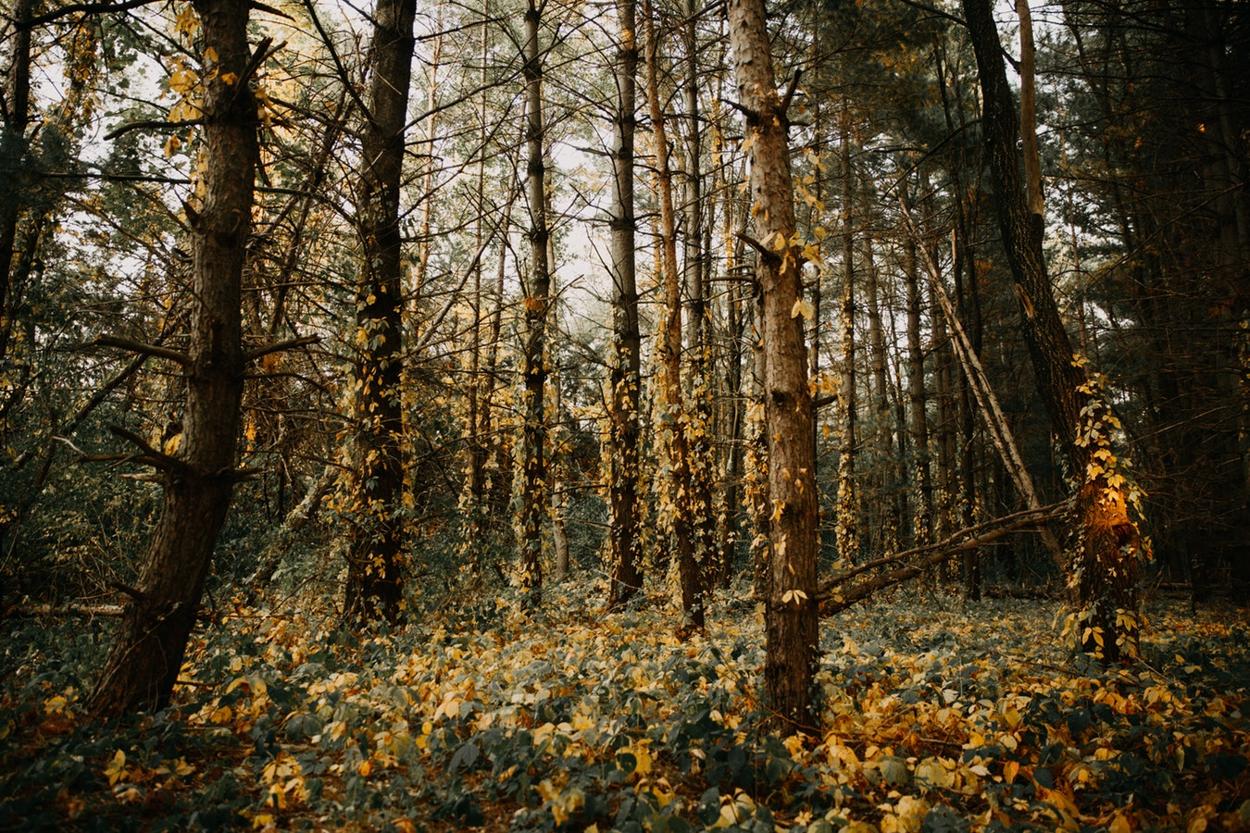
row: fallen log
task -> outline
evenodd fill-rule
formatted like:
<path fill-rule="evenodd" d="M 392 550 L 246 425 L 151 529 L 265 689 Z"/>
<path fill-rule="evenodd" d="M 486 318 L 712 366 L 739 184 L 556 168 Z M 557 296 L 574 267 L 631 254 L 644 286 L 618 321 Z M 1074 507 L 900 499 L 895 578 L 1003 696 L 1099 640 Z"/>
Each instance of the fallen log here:
<path fill-rule="evenodd" d="M 928 569 L 958 554 L 976 550 L 1010 533 L 1031 529 L 1038 530 L 1045 529 L 1047 524 L 1061 517 L 1068 507 L 1068 500 L 1049 505 L 1025 510 L 987 521 L 958 531 L 939 542 L 915 548 L 859 565 L 827 580 L 820 585 L 817 598 L 822 615 L 830 615 L 844 610 L 884 589 L 921 575 Z M 856 581 L 871 572 L 892 565 L 899 565 L 890 570 Z"/>

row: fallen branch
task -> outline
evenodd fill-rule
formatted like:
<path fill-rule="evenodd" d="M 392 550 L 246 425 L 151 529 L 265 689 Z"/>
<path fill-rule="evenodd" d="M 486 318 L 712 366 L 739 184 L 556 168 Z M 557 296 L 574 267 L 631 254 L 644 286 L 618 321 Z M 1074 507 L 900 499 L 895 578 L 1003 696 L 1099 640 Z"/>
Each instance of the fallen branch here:
<path fill-rule="evenodd" d="M 80 616 L 120 616 L 123 611 L 122 606 L 110 604 L 71 604 L 57 607 L 50 604 L 32 604 L 28 605 L 15 605 L 5 610 L 5 617 Z"/>
<path fill-rule="evenodd" d="M 1011 514 L 960 530 L 939 542 L 905 551 L 869 562 L 842 573 L 822 583 L 816 595 L 822 614 L 828 615 L 843 610 L 883 589 L 921 575 L 928 569 L 955 555 L 980 548 L 1010 533 L 1028 529 L 1042 529 L 1048 523 L 1057 519 L 1067 509 L 1068 501 L 1052 504 Z M 903 565 L 848 587 L 856 579 L 873 570 L 898 564 Z"/>

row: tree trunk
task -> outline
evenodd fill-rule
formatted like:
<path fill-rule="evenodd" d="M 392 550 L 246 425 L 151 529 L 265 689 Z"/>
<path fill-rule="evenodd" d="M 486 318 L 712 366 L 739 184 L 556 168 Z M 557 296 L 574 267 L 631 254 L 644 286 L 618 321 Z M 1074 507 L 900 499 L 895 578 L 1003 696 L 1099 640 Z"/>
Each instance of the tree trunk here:
<path fill-rule="evenodd" d="M 26 132 L 30 121 L 31 30 L 26 24 L 32 16 L 34 0 L 16 0 L 11 14 L 16 30 L 12 35 L 11 55 L 4 86 L 3 123 L 0 128 L 0 170 L 6 174 L 5 197 L 0 202 L 0 363 L 4 360 L 13 317 L 10 307 L 18 306 L 13 302 L 12 262 L 17 244 L 17 234 L 23 199 L 21 192 L 27 185 L 28 172 L 25 163 L 27 144 Z"/>
<path fill-rule="evenodd" d="M 403 427 L 401 397 L 402 355 L 403 268 L 399 208 L 414 35 L 415 0 L 379 0 L 375 7 L 368 108 L 362 138 L 363 169 L 359 202 L 363 264 L 357 292 L 357 355 L 355 371 L 354 419 L 357 435 L 351 474 L 356 517 L 348 547 L 348 573 L 344 599 L 344 615 L 350 622 L 399 621 L 402 611 L 402 556 L 403 524 L 398 515 L 404 486 L 402 437 Z"/>
<path fill-rule="evenodd" d="M 240 314 L 241 280 L 251 223 L 254 172 L 258 156 L 256 104 L 248 86 L 252 58 L 247 41 L 248 4 L 242 0 L 199 0 L 193 5 L 202 22 L 203 48 L 215 50 L 220 73 L 207 84 L 203 99 L 202 156 L 204 175 L 204 202 L 187 213 L 192 232 L 193 305 L 190 316 L 191 334 L 185 369 L 186 383 L 183 439 L 176 459 L 159 457 L 164 489 L 163 505 L 135 591 L 127 601 L 112 649 L 90 700 L 91 711 L 100 717 L 161 708 L 168 703 L 181 666 L 189 634 L 194 626 L 216 539 L 227 513 L 233 491 L 244 369 Z M 232 74 L 236 84 L 224 83 Z"/>
<path fill-rule="evenodd" d="M 907 300 L 907 382 L 910 438 L 913 452 L 912 467 L 914 474 L 915 505 L 912 527 L 913 546 L 923 546 L 930 543 L 932 535 L 932 493 L 926 395 L 924 375 L 924 352 L 920 338 L 921 300 L 916 250 L 918 242 L 909 239 L 905 245 L 905 265 L 904 272 Z"/>
<path fill-rule="evenodd" d="M 699 105 L 697 24 L 702 4 L 697 0 L 686 0 L 683 30 L 686 64 L 683 82 L 687 128 L 685 134 L 686 201 L 683 258 L 685 283 L 688 300 L 687 319 L 689 327 L 689 398 L 684 409 L 682 424 L 689 456 L 689 481 L 686 513 L 690 523 L 694 560 L 700 595 L 706 596 L 712 590 L 708 578 L 715 573 L 715 517 L 711 484 L 713 460 L 711 413 L 712 386 L 709 371 L 711 348 L 710 339 L 709 270 L 703 247 L 705 219 L 702 171 L 702 128 Z"/>
<path fill-rule="evenodd" d="M 662 369 L 661 392 L 665 410 L 661 419 L 670 472 L 664 495 L 677 557 L 684 623 L 683 630 L 702 630 L 704 623 L 703 582 L 695 552 L 693 526 L 689 515 L 690 497 L 690 452 L 683 426 L 684 405 L 680 371 L 682 344 L 680 281 L 676 250 L 676 222 L 673 204 L 666 118 L 659 95 L 658 66 L 658 43 L 653 10 L 649 0 L 644 0 L 643 15 L 646 34 L 645 58 L 647 73 L 647 96 L 653 129 L 660 214 L 660 243 L 665 305 L 665 318 L 658 339 Z"/>
<path fill-rule="evenodd" d="M 783 100 L 777 95 L 763 0 L 730 0 L 728 14 L 739 100 L 746 114 L 746 130 L 751 139 L 749 183 L 759 255 L 757 273 L 763 296 L 764 384 L 769 476 L 771 583 L 765 603 L 765 686 L 767 705 L 779 722 L 791 728 L 815 726 L 811 697 L 818 651 L 818 613 L 816 605 L 817 507 L 814 452 L 811 437 L 814 409 L 808 385 L 802 314 L 802 256 L 797 240 L 789 157 L 787 108 L 793 88 Z"/>
<path fill-rule="evenodd" d="M 852 564 L 858 559 L 859 543 L 859 511 L 855 473 L 857 418 L 854 321 L 855 315 L 855 289 L 853 208 L 854 180 L 851 159 L 851 115 L 848 102 L 844 98 L 841 131 L 841 154 L 843 181 L 843 256 L 844 278 L 841 311 L 841 336 L 842 370 L 838 393 L 841 417 L 836 509 L 836 541 L 839 560 L 845 564 Z"/>
<path fill-rule="evenodd" d="M 873 455 L 877 460 L 874 479 L 880 488 L 878 506 L 884 504 L 887 509 L 877 511 L 878 522 L 870 525 L 878 528 L 879 551 L 892 552 L 898 549 L 898 535 L 903 527 L 903 518 L 900 509 L 904 505 L 897 498 L 902 486 L 898 476 L 900 470 L 893 464 L 899 455 L 895 453 L 886 369 L 887 359 L 881 311 L 880 273 L 872 259 L 873 243 L 872 237 L 865 237 L 863 244 L 866 280 L 866 303 L 868 319 L 868 346 L 870 377 L 869 393 L 873 412 L 872 424 Z"/>
<path fill-rule="evenodd" d="M 545 345 L 550 283 L 544 151 L 545 134 L 542 105 L 542 63 L 539 45 L 540 8 L 531 0 L 525 13 L 524 74 L 526 93 L 527 183 L 531 269 L 525 297 L 524 410 L 520 532 L 521 562 L 521 580 L 527 608 L 537 607 L 541 600 L 542 568 L 541 559 L 545 506 L 543 491 L 547 480 L 545 451 L 546 431 L 544 410 L 546 382 Z"/>
<path fill-rule="evenodd" d="M 1136 653 L 1136 578 L 1140 561 L 1147 555 L 1129 508 L 1134 496 L 1117 470 L 1109 444 L 1119 424 L 1098 390 L 1098 381 L 1076 360 L 1054 298 L 1042 250 L 1043 229 L 1040 215 L 1030 211 L 1027 193 L 1022 185 L 1016 141 L 1020 134 L 990 0 L 962 0 L 977 61 L 983 100 L 982 130 L 994 185 L 1000 227 L 1024 322 L 1024 332 L 1033 368 L 1053 429 L 1064 449 L 1078 498 L 1073 517 L 1070 575 L 1081 605 L 1077 625 L 1082 648 L 1111 662 Z"/>
<path fill-rule="evenodd" d="M 607 473 L 610 511 L 609 556 L 612 571 L 608 607 L 618 607 L 638 592 L 642 583 L 638 501 L 638 479 L 640 434 L 639 405 L 641 386 L 640 336 L 636 276 L 635 241 L 636 231 L 634 171 L 636 115 L 636 78 L 639 53 L 636 38 L 636 6 L 634 0 L 617 0 L 616 8 L 621 39 L 615 71 L 618 92 L 613 160 L 613 214 L 610 222 L 612 270 L 614 289 L 614 354 L 611 375 L 611 463 Z"/>

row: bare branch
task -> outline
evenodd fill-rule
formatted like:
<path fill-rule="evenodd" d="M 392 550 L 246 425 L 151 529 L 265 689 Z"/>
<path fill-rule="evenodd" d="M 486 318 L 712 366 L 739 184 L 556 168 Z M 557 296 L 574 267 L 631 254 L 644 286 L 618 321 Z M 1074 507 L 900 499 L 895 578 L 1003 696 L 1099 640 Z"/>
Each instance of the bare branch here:
<path fill-rule="evenodd" d="M 164 358 L 175 362 L 185 367 L 189 367 L 191 363 L 190 357 L 182 352 L 171 348 L 150 344 L 116 336 L 102 335 L 95 339 L 93 345 L 103 347 L 112 347 L 149 356 Z"/>
<path fill-rule="evenodd" d="M 245 356 L 245 361 L 251 362 L 270 354 L 286 351 L 321 342 L 320 335 L 309 335 L 274 343 L 257 348 L 248 352 Z"/>

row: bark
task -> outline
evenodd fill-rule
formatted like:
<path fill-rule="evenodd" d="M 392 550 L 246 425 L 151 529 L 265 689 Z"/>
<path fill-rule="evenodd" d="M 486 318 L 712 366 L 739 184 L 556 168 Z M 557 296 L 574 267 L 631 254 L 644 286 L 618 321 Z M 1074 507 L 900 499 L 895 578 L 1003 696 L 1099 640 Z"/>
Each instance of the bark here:
<path fill-rule="evenodd" d="M 757 273 L 763 296 L 764 388 L 768 449 L 771 579 L 765 604 L 765 689 L 767 705 L 778 723 L 792 728 L 816 725 L 811 692 L 818 652 L 818 612 L 816 607 L 817 505 L 814 450 L 810 439 L 815 412 L 808 386 L 803 316 L 795 313 L 802 300 L 802 255 L 797 245 L 793 186 L 789 159 L 787 106 L 794 88 L 783 100 L 777 95 L 763 0 L 729 0 L 728 15 L 738 98 L 746 116 L 746 130 L 751 139 L 749 183 L 759 255 Z"/>
<path fill-rule="evenodd" d="M 1040 158 L 1036 128 L 1035 57 L 1033 30 L 1029 0 L 1015 0 L 1016 11 L 1019 18 L 1020 58 L 1019 70 L 1021 91 L 1020 106 L 1021 141 L 1028 211 L 1039 218 L 1037 222 L 1041 222 L 1044 214 L 1044 203 L 1041 179 Z"/>
<path fill-rule="evenodd" d="M 682 424 L 689 456 L 689 480 L 686 514 L 690 520 L 693 551 L 699 594 L 706 595 L 711 589 L 709 579 L 715 572 L 715 518 L 712 493 L 712 449 L 710 355 L 709 269 L 703 246 L 705 220 L 702 166 L 702 134 L 699 99 L 697 23 L 702 6 L 699 0 L 686 0 L 683 33 L 685 52 L 685 70 L 683 82 L 687 128 L 685 132 L 685 171 L 687 184 L 683 246 L 684 281 L 688 298 L 687 317 L 689 328 L 689 398 L 685 405 Z"/>
<path fill-rule="evenodd" d="M 838 393 L 841 416 L 836 513 L 836 541 L 839 560 L 843 563 L 855 563 L 859 549 L 859 511 L 855 471 L 857 432 L 857 415 L 854 330 L 855 296 L 853 201 L 854 186 L 851 159 L 851 116 L 848 102 L 844 98 L 841 131 L 841 154 L 843 181 L 843 256 L 844 278 L 841 308 L 841 337 L 842 369 Z"/>
<path fill-rule="evenodd" d="M 545 346 L 550 284 L 549 235 L 546 213 L 546 184 L 544 154 L 545 131 L 542 104 L 542 57 L 539 45 L 540 8 L 531 0 L 525 13 L 524 74 L 526 94 L 527 193 L 530 224 L 529 232 L 531 268 L 525 298 L 524 399 L 523 449 L 520 528 L 521 581 L 527 608 L 537 607 L 541 600 L 542 570 L 541 559 L 545 506 L 543 491 L 547 480 L 545 448 L 547 434 L 544 409 L 547 376 Z"/>
<path fill-rule="evenodd" d="M 1110 453 L 1106 437 L 1118 424 L 1083 367 L 1076 361 L 1053 294 L 1043 254 L 1041 216 L 1029 210 L 1027 194 L 1022 184 L 1016 142 L 1020 133 L 989 0 L 963 0 L 964 12 L 977 61 L 983 101 L 982 132 L 995 191 L 999 223 L 1024 323 L 1024 332 L 1034 373 L 1055 434 L 1065 452 L 1078 500 L 1073 511 L 1070 577 L 1081 605 L 1079 631 L 1083 648 L 1111 662 L 1136 652 L 1136 578 L 1139 562 L 1145 555 L 1137 527 L 1129 512 L 1127 497 L 1113 465 L 1095 453 Z"/>
<path fill-rule="evenodd" d="M 677 559 L 685 630 L 702 630 L 704 623 L 703 582 L 695 552 L 694 529 L 688 512 L 690 489 L 690 452 L 684 427 L 684 399 L 680 373 L 682 344 L 680 281 L 676 249 L 676 222 L 673 201 L 666 118 L 660 98 L 658 74 L 658 43 L 653 10 L 649 0 L 643 0 L 643 15 L 646 34 L 645 59 L 647 74 L 647 95 L 654 136 L 656 175 L 660 208 L 660 265 L 663 278 L 665 314 L 658 346 L 662 368 L 661 390 L 665 409 L 662 422 L 670 472 L 666 498 Z"/>
<path fill-rule="evenodd" d="M 876 478 L 881 488 L 882 503 L 888 506 L 883 522 L 878 522 L 880 549 L 889 552 L 897 549 L 899 532 L 903 527 L 903 503 L 898 499 L 902 486 L 893 462 L 900 459 L 894 449 L 886 365 L 886 349 L 881 311 L 880 274 L 872 258 L 873 240 L 869 237 L 864 240 L 866 284 L 866 302 L 868 318 L 868 344 L 870 375 L 870 395 L 873 412 L 872 426 L 874 454 L 877 458 Z"/>
<path fill-rule="evenodd" d="M 244 369 L 241 335 L 241 280 L 251 223 L 254 173 L 258 156 L 257 109 L 248 84 L 252 58 L 247 41 L 248 4 L 242 0 L 199 0 L 193 5 L 202 22 L 203 45 L 216 51 L 221 73 L 207 84 L 203 102 L 206 117 L 202 132 L 204 203 L 191 211 L 193 288 L 182 442 L 176 459 L 162 459 L 163 504 L 134 595 L 128 599 L 111 651 L 90 700 L 90 711 L 101 717 L 162 708 L 169 702 L 198 610 L 216 539 L 227 513 L 233 491 Z M 237 80 L 233 86 L 222 80 L 229 72 Z"/>
<path fill-rule="evenodd" d="M 23 171 L 27 145 L 26 134 L 30 121 L 31 28 L 24 24 L 32 17 L 34 0 L 16 0 L 11 13 L 15 30 L 10 36 L 12 40 L 10 60 L 4 84 L 3 123 L 0 127 L 0 161 L 13 167 L 6 172 L 5 198 L 0 199 L 0 362 L 4 361 L 13 316 L 11 308 L 17 306 L 13 298 L 12 267 L 23 200 L 21 190 L 29 184 Z"/>
<path fill-rule="evenodd" d="M 357 294 L 356 326 L 359 348 L 355 370 L 354 420 L 357 434 L 351 486 L 356 516 L 348 545 L 348 571 L 343 608 L 348 621 L 364 622 L 382 619 L 394 623 L 401 618 L 403 577 L 401 504 L 404 486 L 403 425 L 401 399 L 403 311 L 401 234 L 399 208 L 414 35 L 415 0 L 378 0 L 375 10 L 368 106 L 362 138 L 362 169 L 359 205 L 363 263 Z"/>
<path fill-rule="evenodd" d="M 610 223 L 614 309 L 613 313 L 614 357 L 611 373 L 611 465 L 608 476 L 610 522 L 609 556 L 612 572 L 609 594 L 609 607 L 618 607 L 638 592 L 642 583 L 638 498 L 638 482 L 640 431 L 641 351 L 636 274 L 636 230 L 634 169 L 636 120 L 636 80 L 639 52 L 636 40 L 636 5 L 634 0 L 617 0 L 616 7 L 621 38 L 615 70 L 618 93 L 613 157 L 613 211 Z"/>
<path fill-rule="evenodd" d="M 909 240 L 905 247 L 906 257 L 904 272 L 907 300 L 907 393 L 909 417 L 909 430 L 913 455 L 914 487 L 916 498 L 912 528 L 913 546 L 923 546 L 931 541 L 933 506 L 927 412 L 927 402 L 924 377 L 924 352 L 920 338 L 921 299 L 916 250 L 917 242 Z"/>

